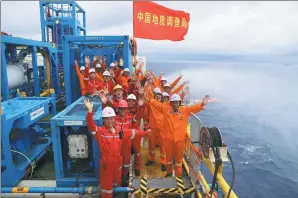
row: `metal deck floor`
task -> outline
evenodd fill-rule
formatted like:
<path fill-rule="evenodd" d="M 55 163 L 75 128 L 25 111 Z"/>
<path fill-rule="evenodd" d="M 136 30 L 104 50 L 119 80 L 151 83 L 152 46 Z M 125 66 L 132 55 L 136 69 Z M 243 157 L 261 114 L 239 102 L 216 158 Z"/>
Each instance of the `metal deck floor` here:
<path fill-rule="evenodd" d="M 143 140 L 143 146 L 141 152 L 141 177 L 147 177 L 147 188 L 177 188 L 177 185 L 175 177 L 169 177 L 165 178 L 166 172 L 161 172 L 161 166 L 159 162 L 159 148 L 156 149 L 156 161 L 153 165 L 146 167 L 145 164 L 148 158 L 148 139 L 146 136 Z M 52 153 L 48 153 L 40 162 L 41 163 L 37 169 L 35 170 L 33 175 L 32 180 L 24 180 L 20 182 L 18 186 L 31 186 L 37 187 L 41 186 L 54 187 L 56 186 L 55 179 L 55 172 Z M 160 194 L 155 194 L 144 196 L 137 194 L 133 196 L 127 196 L 136 198 L 143 197 L 151 198 L 156 197 L 182 197 L 178 195 Z M 45 198 L 64 197 L 70 197 L 75 198 L 81 196 L 74 194 L 66 194 L 56 193 L 54 194 L 45 194 Z M 40 194 L 21 194 L 2 194 L 1 197 L 33 197 L 40 197 Z M 182 179 L 186 188 L 193 187 L 190 178 L 185 173 Z M 140 188 L 140 178 L 133 178 L 132 184 L 134 188 Z M 89 195 L 86 195 L 82 198 L 88 197 L 92 197 Z M 124 196 L 117 196 L 115 198 L 121 198 Z"/>

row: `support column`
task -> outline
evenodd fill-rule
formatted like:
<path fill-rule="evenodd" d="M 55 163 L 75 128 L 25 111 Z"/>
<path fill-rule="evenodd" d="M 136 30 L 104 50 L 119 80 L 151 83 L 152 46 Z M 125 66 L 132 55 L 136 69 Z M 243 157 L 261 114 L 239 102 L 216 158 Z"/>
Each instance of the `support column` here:
<path fill-rule="evenodd" d="M 37 55 L 37 48 L 35 47 L 33 47 L 32 54 L 32 66 L 33 70 L 34 86 L 34 96 L 39 97 L 40 95 L 40 90 L 39 83 L 38 72 Z"/>

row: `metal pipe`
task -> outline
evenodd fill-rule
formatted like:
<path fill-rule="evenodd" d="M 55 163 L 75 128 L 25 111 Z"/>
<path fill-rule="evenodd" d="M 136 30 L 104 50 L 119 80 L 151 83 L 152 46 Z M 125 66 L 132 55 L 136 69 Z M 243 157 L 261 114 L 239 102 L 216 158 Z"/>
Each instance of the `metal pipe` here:
<path fill-rule="evenodd" d="M 44 97 L 50 95 L 50 90 L 46 90 L 40 94 L 40 97 Z"/>
<path fill-rule="evenodd" d="M 46 61 L 46 73 L 47 85 L 47 89 L 50 89 L 51 78 L 50 69 L 50 62 L 49 55 L 44 51 L 39 49 L 37 52 L 43 55 Z"/>
<path fill-rule="evenodd" d="M 1 187 L 1 193 L 78 193 L 82 195 L 87 194 L 96 194 L 99 192 L 99 188 L 98 187 L 90 186 L 88 187 L 81 187 L 75 188 L 69 187 Z M 114 187 L 114 192 L 130 192 L 131 190 L 130 188 L 126 187 Z"/>

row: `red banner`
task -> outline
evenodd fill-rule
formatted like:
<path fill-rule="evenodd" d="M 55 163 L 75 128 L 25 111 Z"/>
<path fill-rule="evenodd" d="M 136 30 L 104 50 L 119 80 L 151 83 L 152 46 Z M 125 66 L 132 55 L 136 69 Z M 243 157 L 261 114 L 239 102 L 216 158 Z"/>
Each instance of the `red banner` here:
<path fill-rule="evenodd" d="M 153 2 L 149 1 L 133 1 L 133 27 L 134 37 L 155 40 L 164 40 L 179 41 L 184 40 L 184 36 L 187 34 L 189 25 L 190 17 L 189 13 L 182 11 L 173 10 L 157 4 Z"/>

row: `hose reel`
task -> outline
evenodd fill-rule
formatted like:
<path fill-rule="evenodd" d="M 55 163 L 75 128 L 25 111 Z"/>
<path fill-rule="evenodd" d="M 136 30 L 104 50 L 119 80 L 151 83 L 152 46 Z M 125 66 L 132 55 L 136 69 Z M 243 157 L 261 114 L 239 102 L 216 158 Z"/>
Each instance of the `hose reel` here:
<path fill-rule="evenodd" d="M 214 154 L 213 150 L 217 147 L 219 148 L 222 160 L 223 161 L 229 161 L 227 157 L 227 148 L 224 144 L 222 140 L 221 134 L 218 128 L 216 127 L 203 127 L 200 132 L 200 136 L 199 145 L 200 145 L 203 156 L 213 162 L 215 162 Z"/>

